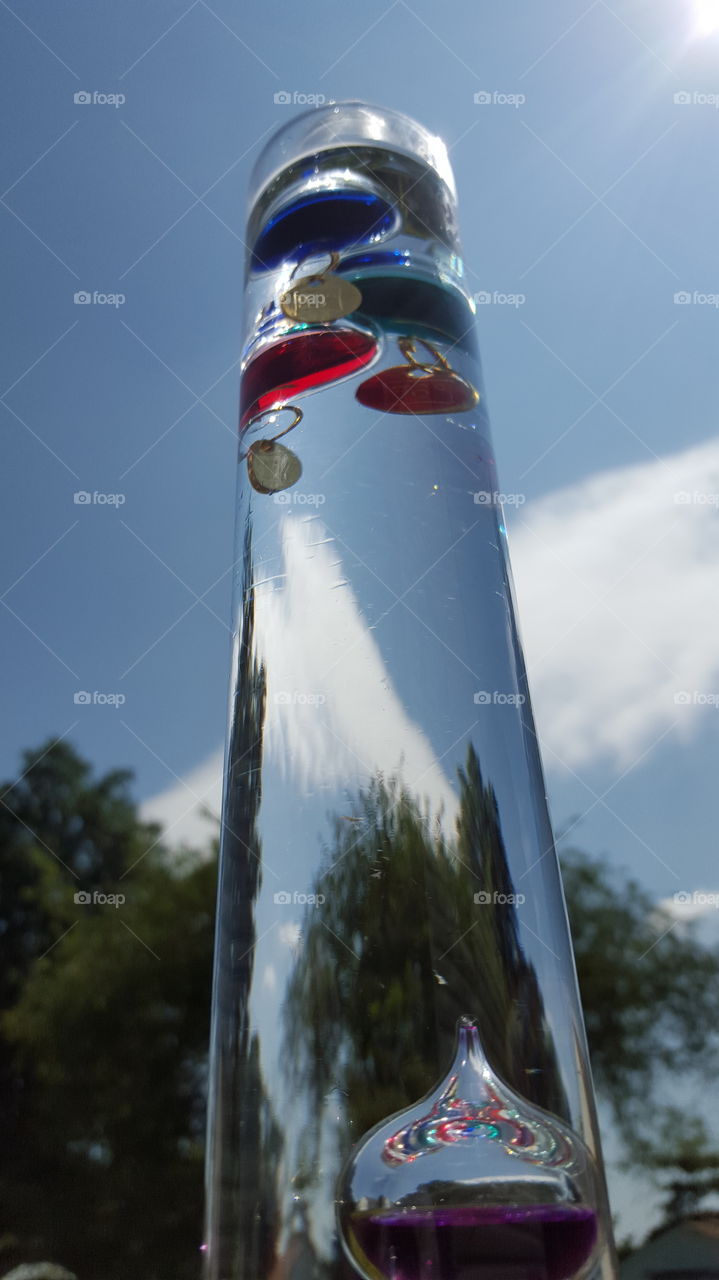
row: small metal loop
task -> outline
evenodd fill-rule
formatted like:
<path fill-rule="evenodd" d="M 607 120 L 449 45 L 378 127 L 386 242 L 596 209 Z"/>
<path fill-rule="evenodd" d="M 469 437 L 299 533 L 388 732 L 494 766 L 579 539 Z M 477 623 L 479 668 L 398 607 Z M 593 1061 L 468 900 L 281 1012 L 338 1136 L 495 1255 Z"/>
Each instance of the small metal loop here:
<path fill-rule="evenodd" d="M 336 252 L 327 250 L 320 254 L 307 255 L 296 264 L 288 280 L 288 286 L 290 286 L 301 267 L 308 261 L 315 257 L 322 257 L 327 256 L 329 259 L 329 264 L 320 271 L 316 271 L 306 277 L 306 282 L 312 282 L 321 281 L 326 275 L 330 273 L 336 268 L 340 261 L 340 255 Z"/>
<path fill-rule="evenodd" d="M 444 371 L 450 373 L 454 373 L 445 357 L 423 338 L 410 336 L 403 336 L 398 339 L 398 344 L 405 359 L 412 368 L 416 368 L 428 373 Z M 433 357 L 432 364 L 419 361 L 415 355 L 417 343 L 421 344 Z"/>
<path fill-rule="evenodd" d="M 249 421 L 243 429 L 243 435 L 252 430 L 264 419 L 288 410 L 294 414 L 293 421 L 276 435 L 264 438 L 263 442 L 254 442 L 250 449 L 261 443 L 273 443 L 294 429 L 302 420 L 304 416 L 302 410 L 292 404 L 283 404 L 273 408 L 264 410 Z M 240 456 L 241 461 L 248 457 L 250 450 Z"/>

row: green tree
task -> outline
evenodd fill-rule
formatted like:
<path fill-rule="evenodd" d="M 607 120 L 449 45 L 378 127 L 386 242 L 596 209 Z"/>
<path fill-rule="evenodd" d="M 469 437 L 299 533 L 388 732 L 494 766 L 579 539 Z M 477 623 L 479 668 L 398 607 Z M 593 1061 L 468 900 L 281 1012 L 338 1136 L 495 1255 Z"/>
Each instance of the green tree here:
<path fill-rule="evenodd" d="M 0 787 L 0 1194 L 0 1269 L 41 1258 L 64 1264 L 82 1279 L 196 1280 L 203 1205 L 202 1159 L 215 885 L 215 849 L 181 857 L 164 849 L 157 828 L 139 821 L 130 793 L 131 774 L 116 770 L 99 778 L 68 743 L 52 742 L 24 755 L 20 780 Z M 295 972 L 285 1014 L 290 1038 L 294 1008 L 298 1072 L 319 1099 L 341 1063 L 358 1137 L 378 1118 L 416 1099 L 444 1069 L 455 1016 L 471 1006 L 474 986 L 461 983 L 481 965 L 495 994 L 501 981 L 500 947 L 514 945 L 510 919 L 499 936 L 490 912 L 446 955 L 446 937 L 458 938 L 479 918 L 471 900 L 476 887 L 510 891 L 490 793 L 471 755 L 459 778 L 462 803 L 456 845 L 449 845 L 412 802 L 378 779 L 337 824 L 321 882 L 341 935 L 351 940 L 361 964 L 325 927 L 306 930 L 303 965 Z M 668 1216 L 693 1210 L 719 1183 L 719 1160 L 698 1123 L 659 1108 L 664 1083 L 711 1064 L 719 1025 L 719 961 L 716 952 L 658 914 L 648 894 L 600 861 L 570 850 L 562 862 L 595 1078 L 621 1126 L 640 1114 L 664 1117 L 656 1141 L 638 1142 L 634 1126 L 628 1157 L 655 1173 L 665 1193 Z M 486 1028 L 497 1062 L 543 1053 L 541 1008 L 534 1020 L 539 1041 L 528 1047 L 500 1015 L 511 999 L 508 991 L 485 1003 Z M 245 789 L 239 787 L 230 825 L 253 849 L 244 929 L 252 941 L 251 902 L 261 885 L 261 850 Z M 235 752 L 259 776 L 264 677 L 257 671 L 256 705 Z M 412 1043 L 397 1043 L 398 1012 L 407 998 L 427 1013 L 424 1033 Z M 275 1163 L 282 1145 L 276 1121 L 261 1101 L 256 1130 Z M 256 1256 L 273 1257 L 275 1208 L 269 1203 L 263 1212 Z M 123 905 L 75 903 L 76 892 L 124 893 Z M 364 937 L 389 950 L 396 979 L 381 986 L 388 968 Z M 341 1052 L 348 1018 L 355 1010 L 350 1053 Z M 523 976 L 521 999 L 534 1000 L 531 971 Z M 262 1074 L 253 1049 L 247 1085 Z M 417 918 L 417 894 L 434 906 Z"/>
<path fill-rule="evenodd" d="M 693 926 L 681 925 L 657 909 L 649 895 L 632 879 L 608 867 L 606 862 L 571 848 L 562 856 L 562 868 L 595 1082 L 600 1095 L 611 1102 L 620 1133 L 625 1132 L 624 1167 L 646 1170 L 662 1194 L 663 1227 L 699 1209 L 707 1196 L 719 1194 L 719 1151 L 711 1144 L 703 1119 L 664 1101 L 669 1081 L 676 1081 L 682 1094 L 691 1080 L 713 1079 L 719 1029 L 719 952 L 693 937 Z"/>
<path fill-rule="evenodd" d="M 570 848 L 561 856 L 562 870 L 594 1076 L 599 1091 L 611 1102 L 619 1125 L 656 1105 L 656 1087 L 667 1080 L 667 1072 L 681 1077 L 713 1067 L 719 1036 L 719 951 L 696 940 L 691 931 L 658 910 L 650 895 L 631 878 L 608 867 L 607 862 Z"/>
<path fill-rule="evenodd" d="M 711 1147 L 702 1118 L 689 1116 L 679 1107 L 670 1106 L 663 1109 L 654 1126 L 655 1133 L 649 1137 L 640 1137 L 634 1153 L 636 1161 L 652 1171 L 663 1194 L 663 1207 L 665 1222 L 672 1222 L 697 1212 L 706 1196 L 719 1194 L 719 1151 Z"/>
<path fill-rule="evenodd" d="M 139 822 L 129 794 L 129 774 L 117 771 L 95 780 L 88 765 L 65 743 L 53 743 L 25 756 L 22 780 L 5 789 L 0 814 L 3 905 L 0 911 L 2 1106 L 7 1122 L 0 1174 L 6 1264 L 48 1257 L 93 1280 L 113 1280 L 130 1273 L 152 1280 L 196 1276 L 202 1212 L 202 1157 L 215 881 L 214 857 L 169 857 L 158 841 L 158 829 Z M 77 902 L 76 893 L 123 894 L 123 905 Z"/>

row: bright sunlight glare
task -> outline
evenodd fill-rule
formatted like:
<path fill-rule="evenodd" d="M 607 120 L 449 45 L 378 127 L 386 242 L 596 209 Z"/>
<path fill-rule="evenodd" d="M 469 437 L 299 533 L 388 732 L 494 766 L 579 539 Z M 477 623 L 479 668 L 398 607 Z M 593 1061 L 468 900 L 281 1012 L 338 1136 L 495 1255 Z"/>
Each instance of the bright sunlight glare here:
<path fill-rule="evenodd" d="M 695 27 L 698 35 L 709 35 L 719 31 L 719 0 L 694 0 L 695 18 Z"/>

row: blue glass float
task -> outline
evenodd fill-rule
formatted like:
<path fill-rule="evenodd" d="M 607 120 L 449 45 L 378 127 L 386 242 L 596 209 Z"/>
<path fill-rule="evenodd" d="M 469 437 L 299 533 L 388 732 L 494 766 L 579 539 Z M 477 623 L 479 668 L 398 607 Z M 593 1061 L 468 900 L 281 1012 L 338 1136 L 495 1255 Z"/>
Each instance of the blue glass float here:
<path fill-rule="evenodd" d="M 351 190 L 337 191 L 318 191 L 304 196 L 283 208 L 268 220 L 254 244 L 251 267 L 256 271 L 273 270 L 288 259 L 320 252 L 341 250 L 350 246 L 374 243 L 393 232 L 397 223 L 397 215 L 391 204 L 371 192 Z"/>

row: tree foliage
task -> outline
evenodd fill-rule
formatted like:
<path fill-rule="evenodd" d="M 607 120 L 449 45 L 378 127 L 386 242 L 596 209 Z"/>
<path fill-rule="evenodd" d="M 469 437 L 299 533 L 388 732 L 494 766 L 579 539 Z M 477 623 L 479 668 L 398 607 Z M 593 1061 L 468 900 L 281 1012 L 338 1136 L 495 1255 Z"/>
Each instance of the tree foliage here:
<path fill-rule="evenodd" d="M 182 856 L 164 849 L 157 829 L 140 821 L 130 795 L 131 775 L 117 770 L 99 777 L 67 742 L 50 742 L 24 756 L 19 781 L 0 786 L 0 1156 L 0 1274 L 21 1263 L 46 1260 L 64 1265 L 84 1280 L 189 1280 L 197 1276 L 203 1205 L 203 1146 L 215 884 L 215 849 Z M 338 819 L 334 870 L 327 870 L 328 902 L 359 939 L 372 928 L 396 954 L 396 979 L 378 996 L 369 952 L 356 984 L 330 931 L 305 939 L 313 980 L 306 965 L 296 973 L 297 999 L 316 999 L 347 977 L 346 1001 L 379 1000 L 373 1025 L 391 1027 L 394 1006 L 408 998 L 433 1006 L 467 965 L 500 966 L 489 911 L 463 945 L 443 956 L 439 940 L 475 920 L 465 846 L 478 814 L 488 837 L 480 860 L 490 888 L 503 889 L 501 848 L 489 837 L 492 799 L 470 761 L 461 779 L 463 822 L 456 859 L 410 802 L 377 792 L 357 800 L 357 815 L 372 823 L 360 837 L 357 824 Z M 655 1106 L 664 1078 L 707 1063 L 716 1047 L 719 961 L 715 952 L 657 915 L 649 896 L 635 884 L 609 872 L 605 863 L 571 850 L 564 859 L 564 876 L 596 1083 L 619 1121 Z M 633 1146 L 632 1157 L 660 1174 L 671 1213 L 695 1207 L 716 1184 L 719 1160 L 700 1128 L 667 1112 L 657 1141 Z M 402 1067 L 395 1070 L 397 1047 L 390 1034 L 385 1056 L 369 1055 L 358 1023 L 350 1069 L 358 1131 L 373 1121 L 361 1098 L 387 1113 L 421 1090 L 419 1060 L 438 1051 L 431 1035 L 426 1045 L 401 1046 Z M 333 1052 L 327 1009 L 319 1021 L 327 1033 L 298 1053 L 298 1070 L 313 1070 Z M 517 1032 L 487 1006 L 497 1060 L 518 1054 Z M 418 929 L 413 903 L 418 893 L 455 906 Z M 76 894 L 124 894 L 124 904 L 75 901 Z M 354 872 L 337 873 L 349 849 L 358 850 Z M 449 1035 L 455 1012 L 449 1001 L 439 1034 Z M 366 1078 L 369 1061 L 385 1063 L 379 1074 Z M 531 973 L 527 973 L 523 998 L 533 999 Z"/>
<path fill-rule="evenodd" d="M 564 883 L 595 1082 L 601 1092 L 612 1104 L 619 1124 L 653 1104 L 653 1091 L 667 1073 L 686 1075 L 712 1066 L 719 1036 L 719 953 L 696 939 L 691 931 L 657 909 L 648 893 L 630 878 L 610 869 L 606 862 L 571 849 L 561 858 Z"/>
<path fill-rule="evenodd" d="M 128 792 L 129 774 L 117 771 L 95 780 L 88 765 L 65 743 L 54 743 L 24 757 L 22 781 L 4 791 L 0 815 L 2 894 L 0 925 L 2 1105 L 5 1135 L 0 1172 L 4 1221 L 0 1234 L 0 1262 L 6 1265 L 49 1257 L 87 1278 L 195 1276 L 201 1235 L 203 1115 L 207 1047 L 215 868 L 212 859 L 170 859 L 157 841 L 157 829 L 139 822 Z M 122 905 L 76 901 L 76 893 L 125 896 Z"/>

